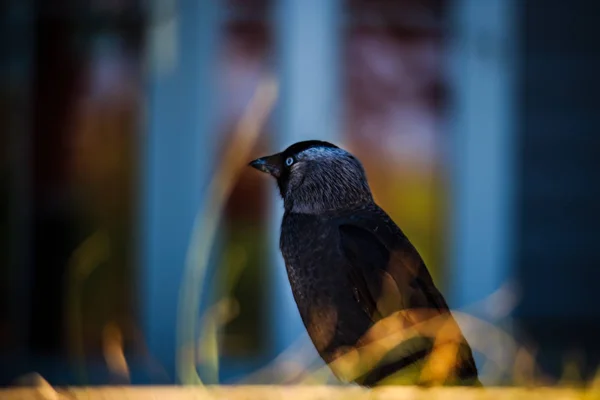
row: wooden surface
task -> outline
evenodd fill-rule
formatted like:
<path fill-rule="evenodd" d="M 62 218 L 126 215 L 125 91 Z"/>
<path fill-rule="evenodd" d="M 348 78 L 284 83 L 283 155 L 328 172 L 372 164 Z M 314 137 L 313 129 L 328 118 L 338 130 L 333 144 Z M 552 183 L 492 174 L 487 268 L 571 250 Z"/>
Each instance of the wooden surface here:
<path fill-rule="evenodd" d="M 235 400 L 250 399 L 272 400 L 270 399 L 307 399 L 322 400 L 345 399 L 352 400 L 367 399 L 371 400 L 382 399 L 418 400 L 453 399 L 461 400 L 480 399 L 487 399 L 491 400 L 502 399 L 518 400 L 522 399 L 561 400 L 581 399 L 588 400 L 600 399 L 600 391 L 541 388 L 534 389 L 512 388 L 489 388 L 481 389 L 447 388 L 420 389 L 412 387 L 401 387 L 367 390 L 355 387 L 315 386 L 248 386 L 188 387 L 103 387 L 54 389 L 49 386 L 39 386 L 35 388 L 17 388 L 0 390 L 0 400 L 35 399 L 46 399 L 59 400 L 68 399 L 105 400 L 117 399 L 146 400 L 231 399 Z"/>

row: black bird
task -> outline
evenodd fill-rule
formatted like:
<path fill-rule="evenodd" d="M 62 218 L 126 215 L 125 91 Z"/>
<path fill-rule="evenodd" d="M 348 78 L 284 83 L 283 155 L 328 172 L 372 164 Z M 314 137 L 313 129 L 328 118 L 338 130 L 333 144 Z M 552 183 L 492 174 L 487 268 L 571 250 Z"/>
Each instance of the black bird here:
<path fill-rule="evenodd" d="M 319 354 L 339 379 L 352 381 L 367 387 L 389 383 L 479 385 L 478 374 L 471 350 L 454 320 L 444 298 L 435 285 L 420 255 L 394 221 L 374 202 L 362 164 L 352 154 L 328 142 L 312 140 L 295 143 L 280 153 L 254 160 L 249 165 L 276 178 L 285 209 L 281 226 L 280 247 L 285 263 L 294 298 L 305 326 Z M 448 366 L 445 373 L 436 379 L 435 371 L 439 371 L 440 362 Z M 353 364 L 335 364 L 344 353 Z M 364 370 L 346 370 L 342 365 L 363 366 Z M 410 337 L 401 336 L 402 332 L 415 332 L 419 333 Z M 392 340 L 395 334 L 400 338 L 386 344 L 380 340 Z"/>

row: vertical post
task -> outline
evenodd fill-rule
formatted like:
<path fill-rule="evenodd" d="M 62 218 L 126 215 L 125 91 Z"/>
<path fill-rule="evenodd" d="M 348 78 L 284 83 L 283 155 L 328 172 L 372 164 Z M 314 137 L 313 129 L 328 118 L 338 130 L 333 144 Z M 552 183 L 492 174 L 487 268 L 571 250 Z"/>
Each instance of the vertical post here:
<path fill-rule="evenodd" d="M 180 286 L 195 216 L 203 200 L 203 195 L 211 170 L 214 141 L 215 92 L 213 72 L 218 35 L 218 1 L 181 0 L 177 1 L 155 0 L 152 4 L 152 16 L 150 38 L 150 68 L 148 122 L 145 157 L 142 168 L 143 179 L 141 233 L 141 256 L 143 324 L 150 351 L 166 370 L 171 381 L 175 380 L 177 312 Z"/>
<path fill-rule="evenodd" d="M 5 155 L 8 159 L 9 174 L 8 179 L 8 226 L 10 234 L 7 239 L 8 259 L 8 276 L 1 277 L 9 282 L 8 299 L 10 320 L 14 327 L 13 333 L 18 351 L 25 350 L 30 331 L 32 285 L 31 274 L 32 265 L 31 261 L 32 197 L 32 185 L 33 177 L 31 167 L 32 147 L 31 116 L 32 108 L 31 83 L 33 74 L 34 18 L 35 7 L 32 0 L 9 2 L 6 12 L 2 17 L 3 47 L 2 74 L 0 83 L 10 95 L 10 109 L 6 134 L 7 146 Z M 26 355 L 20 354 L 22 358 Z"/>
<path fill-rule="evenodd" d="M 277 114 L 279 130 L 273 147 L 278 151 L 297 141 L 312 139 L 318 139 L 338 142 L 341 136 L 340 127 L 340 69 L 342 5 L 341 0 L 280 0 L 276 11 L 278 60 L 280 83 L 280 94 Z M 283 261 L 279 252 L 279 230 L 282 214 L 281 200 L 273 197 L 272 229 L 272 244 L 275 269 L 274 270 L 273 307 L 276 351 L 282 351 L 298 338 L 304 331 L 290 288 Z"/>
<path fill-rule="evenodd" d="M 513 190 L 515 186 L 514 164 L 516 116 L 515 107 L 516 39 L 517 17 L 516 12 L 517 2 L 510 0 L 455 0 L 452 17 L 453 36 L 451 44 L 451 81 L 454 97 L 451 106 L 451 120 L 453 144 L 452 160 L 453 172 L 452 244 L 453 306 L 462 307 L 484 299 L 495 291 L 511 277 L 513 265 L 514 233 Z"/>
<path fill-rule="evenodd" d="M 507 282 L 513 273 L 514 225 L 513 191 L 515 186 L 514 166 L 516 115 L 515 83 L 516 63 L 515 41 L 517 22 L 515 9 L 519 3 L 512 0 L 457 0 L 453 2 L 452 19 L 453 35 L 450 47 L 452 98 L 450 115 L 453 145 L 451 164 L 453 168 L 451 226 L 451 263 L 452 289 L 450 303 L 452 307 L 463 307 L 485 299 Z M 480 370 L 480 377 L 484 383 L 488 377 L 497 381 L 498 365 L 489 369 L 480 353 L 475 352 L 475 358 Z M 510 343 L 498 343 L 498 348 L 505 348 L 499 356 L 507 366 L 511 355 Z M 465 336 L 476 349 L 484 332 L 470 334 L 465 328 Z M 494 315 L 485 315 L 477 313 L 477 317 L 497 325 L 503 323 Z M 510 330 L 510 326 L 504 326 L 504 330 Z"/>

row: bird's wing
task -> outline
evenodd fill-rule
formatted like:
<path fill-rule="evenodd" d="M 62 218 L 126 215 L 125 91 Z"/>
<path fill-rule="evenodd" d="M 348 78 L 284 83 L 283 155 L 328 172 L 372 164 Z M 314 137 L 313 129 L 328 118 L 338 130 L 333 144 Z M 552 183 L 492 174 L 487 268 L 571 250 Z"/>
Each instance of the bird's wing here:
<path fill-rule="evenodd" d="M 394 369 L 398 365 L 404 365 L 414 358 L 422 358 L 422 351 L 429 352 L 433 345 L 434 338 L 442 333 L 445 338 L 442 342 L 459 344 L 460 375 L 476 376 L 477 372 L 470 349 L 451 315 L 446 301 L 435 285 L 421 257 L 399 228 L 382 211 L 346 219 L 339 225 L 341 251 L 347 259 L 349 281 L 353 287 L 359 304 L 377 326 L 380 320 L 384 325 L 364 342 L 369 342 L 384 332 L 397 331 L 398 323 L 402 327 L 425 326 L 419 336 L 405 342 L 394 350 L 398 361 L 389 368 Z M 390 320 L 392 325 L 386 326 L 386 320 Z M 394 318 L 385 318 L 394 314 Z"/>
<path fill-rule="evenodd" d="M 390 255 L 388 249 L 378 240 L 373 240 L 372 236 L 361 228 L 350 224 L 344 224 L 339 227 L 341 249 L 349 264 L 348 277 L 353 287 L 356 301 L 374 322 L 386 316 L 377 302 L 383 291 L 383 283 L 393 278 L 381 267 L 387 265 Z M 389 298 L 395 300 L 397 305 L 399 300 L 397 290 L 393 290 Z M 397 285 L 393 284 L 392 289 Z"/>
<path fill-rule="evenodd" d="M 448 305 L 435 286 L 429 273 L 417 251 L 403 235 L 387 226 L 386 221 L 355 221 L 339 224 L 341 250 L 347 259 L 349 267 L 348 276 L 353 286 L 359 302 L 365 311 L 370 315 L 374 322 L 397 311 L 413 309 L 427 309 L 441 311 L 448 311 Z"/>

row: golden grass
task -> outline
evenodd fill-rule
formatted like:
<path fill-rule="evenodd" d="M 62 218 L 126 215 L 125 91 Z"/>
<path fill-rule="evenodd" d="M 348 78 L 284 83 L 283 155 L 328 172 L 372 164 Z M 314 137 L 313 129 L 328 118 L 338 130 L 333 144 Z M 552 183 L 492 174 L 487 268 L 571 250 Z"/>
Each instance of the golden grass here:
<path fill-rule="evenodd" d="M 208 386 L 202 389 L 195 387 L 155 386 L 137 387 L 92 387 L 53 389 L 48 386 L 38 388 L 20 388 L 0 390 L 0 400 L 24 400 L 28 399 L 59 400 L 67 399 L 104 400 L 118 399 L 147 400 L 229 399 L 233 400 L 252 399 L 268 400 L 280 399 L 284 400 L 301 399 L 306 400 L 315 399 L 332 400 L 336 399 L 353 400 L 367 399 L 372 400 L 398 399 L 403 400 L 434 400 L 438 399 L 459 400 L 531 400 L 549 400 L 600 399 L 600 392 L 567 388 L 538 388 L 534 389 L 516 388 L 487 388 L 483 389 L 467 388 L 438 388 L 424 389 L 413 387 L 391 387 L 372 390 L 368 390 L 353 386 L 348 387 L 344 386 Z"/>

